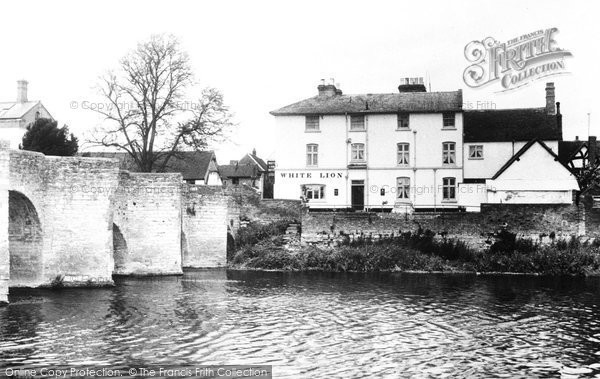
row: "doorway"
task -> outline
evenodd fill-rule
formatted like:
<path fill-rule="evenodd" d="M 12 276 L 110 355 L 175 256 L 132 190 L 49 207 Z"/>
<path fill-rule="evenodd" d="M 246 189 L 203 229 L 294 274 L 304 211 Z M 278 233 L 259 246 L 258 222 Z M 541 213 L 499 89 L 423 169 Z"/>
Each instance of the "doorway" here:
<path fill-rule="evenodd" d="M 352 180 L 351 185 L 351 203 L 352 209 L 356 211 L 360 211 L 364 210 L 364 180 Z"/>

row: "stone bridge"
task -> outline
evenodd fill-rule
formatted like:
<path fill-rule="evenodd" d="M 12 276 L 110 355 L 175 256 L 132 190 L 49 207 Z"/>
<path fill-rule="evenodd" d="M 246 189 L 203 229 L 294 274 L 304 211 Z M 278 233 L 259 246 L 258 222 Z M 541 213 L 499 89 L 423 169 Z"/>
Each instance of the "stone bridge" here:
<path fill-rule="evenodd" d="M 8 145 L 0 141 L 0 302 L 8 302 L 8 287 L 71 286 L 90 286 L 113 285 L 112 274 L 140 275 L 182 274 L 182 267 L 218 267 L 226 264 L 227 219 L 227 203 L 220 188 L 200 188 L 184 184 L 180 174 L 132 173 L 120 171 L 116 160 L 103 158 L 61 157 L 46 156 L 39 153 L 6 149 Z"/>

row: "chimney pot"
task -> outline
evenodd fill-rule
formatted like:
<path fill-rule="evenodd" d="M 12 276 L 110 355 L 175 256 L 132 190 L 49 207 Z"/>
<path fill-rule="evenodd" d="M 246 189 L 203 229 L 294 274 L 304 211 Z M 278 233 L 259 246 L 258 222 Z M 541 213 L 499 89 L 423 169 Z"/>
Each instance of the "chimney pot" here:
<path fill-rule="evenodd" d="M 555 90 L 554 83 L 550 82 L 546 84 L 546 111 L 548 115 L 555 115 L 556 113 L 555 94 Z"/>
<path fill-rule="evenodd" d="M 28 101 L 27 95 L 27 91 L 28 83 L 26 80 L 21 80 L 17 81 L 17 102 L 19 103 L 23 103 Z"/>

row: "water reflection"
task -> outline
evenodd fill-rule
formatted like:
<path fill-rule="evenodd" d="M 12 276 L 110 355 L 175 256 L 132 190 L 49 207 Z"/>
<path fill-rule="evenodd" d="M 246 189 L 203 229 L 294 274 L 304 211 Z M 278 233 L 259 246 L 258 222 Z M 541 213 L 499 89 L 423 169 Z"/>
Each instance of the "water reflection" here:
<path fill-rule="evenodd" d="M 389 274 L 263 273 L 218 270 L 214 271 L 188 271 L 184 276 L 146 279 L 118 278 L 116 287 L 107 289 L 23 290 L 10 291 L 10 305 L 0 309 L 0 367 L 47 365 L 108 364 L 121 366 L 163 364 L 274 364 L 275 377 L 320 377 L 479 376 L 550 376 L 569 375 L 585 377 L 600 375 L 600 319 L 599 315 L 600 279 L 556 279 L 529 277 L 496 277 Z"/>

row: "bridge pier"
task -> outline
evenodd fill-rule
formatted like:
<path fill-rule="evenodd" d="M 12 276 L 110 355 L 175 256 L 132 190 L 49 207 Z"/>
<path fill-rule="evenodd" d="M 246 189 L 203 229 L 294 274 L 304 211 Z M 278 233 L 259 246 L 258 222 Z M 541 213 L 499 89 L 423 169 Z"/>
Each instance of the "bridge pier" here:
<path fill-rule="evenodd" d="M 0 303 L 8 303 L 8 291 L 10 270 L 10 266 L 8 244 L 8 224 L 9 220 L 8 207 L 9 164 L 8 146 L 4 141 L 0 141 Z"/>

